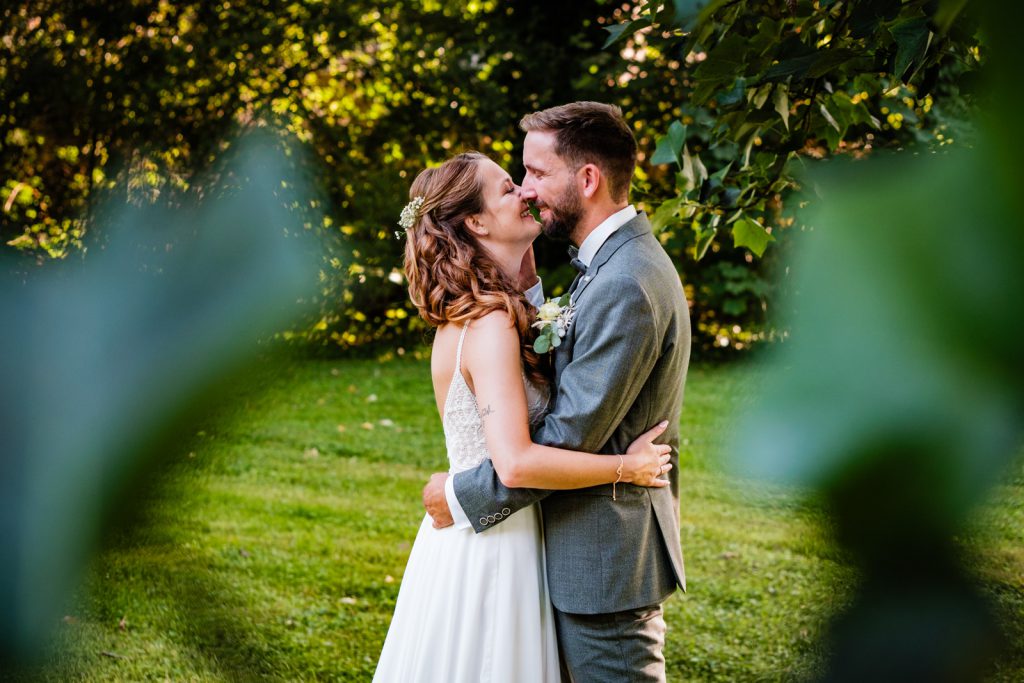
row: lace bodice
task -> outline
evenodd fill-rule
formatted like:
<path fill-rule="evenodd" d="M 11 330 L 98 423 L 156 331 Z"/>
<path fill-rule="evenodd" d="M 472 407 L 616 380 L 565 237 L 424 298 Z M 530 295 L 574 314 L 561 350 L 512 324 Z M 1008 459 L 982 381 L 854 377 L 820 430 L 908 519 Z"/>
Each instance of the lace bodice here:
<path fill-rule="evenodd" d="M 461 355 L 468 325 L 463 327 L 458 343 L 455 368 L 444 406 L 443 423 L 451 474 L 472 468 L 489 457 L 481 419 L 475 395 L 471 391 L 461 371 Z M 531 428 L 542 420 L 547 410 L 549 397 L 547 388 L 534 385 L 524 374 L 523 378 L 528 404 L 528 415 Z"/>

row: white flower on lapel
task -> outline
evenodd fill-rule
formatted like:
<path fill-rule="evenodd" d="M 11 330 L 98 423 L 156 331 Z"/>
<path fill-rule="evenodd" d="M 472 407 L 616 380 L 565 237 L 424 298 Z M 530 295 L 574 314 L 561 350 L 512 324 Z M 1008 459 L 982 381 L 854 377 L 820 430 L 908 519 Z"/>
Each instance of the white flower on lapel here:
<path fill-rule="evenodd" d="M 554 322 L 562 312 L 562 308 L 556 300 L 549 300 L 540 307 L 537 315 L 538 321 L 547 322 Z"/>
<path fill-rule="evenodd" d="M 538 310 L 537 319 L 532 326 L 541 330 L 533 345 L 534 351 L 542 354 L 551 351 L 559 346 L 572 321 L 575 311 L 575 306 L 570 300 L 570 295 L 566 294 L 559 298 L 547 300 Z"/>

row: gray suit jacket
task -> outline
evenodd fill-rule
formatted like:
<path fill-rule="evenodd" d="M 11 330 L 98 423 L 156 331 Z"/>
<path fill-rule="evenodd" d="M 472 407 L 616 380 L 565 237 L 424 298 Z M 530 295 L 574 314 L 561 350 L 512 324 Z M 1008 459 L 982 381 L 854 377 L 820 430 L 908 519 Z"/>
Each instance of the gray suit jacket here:
<path fill-rule="evenodd" d="M 659 441 L 672 445 L 671 486 L 660 489 L 618 485 L 618 500 L 612 501 L 612 485 L 565 491 L 510 489 L 502 485 L 489 460 L 473 469 L 454 475 L 454 492 L 477 532 L 486 530 L 515 511 L 541 499 L 551 600 L 559 611 L 578 614 L 600 614 L 639 608 L 663 601 L 680 585 L 685 591 L 684 564 L 680 545 L 678 469 L 679 422 L 691 340 L 688 308 L 679 277 L 670 258 L 653 235 L 647 217 L 641 213 L 609 236 L 574 292 L 575 318 L 555 354 L 555 390 L 553 408 L 533 438 L 538 443 L 592 453 L 624 453 L 631 441 L 662 419 L 669 419 L 669 427 Z"/>

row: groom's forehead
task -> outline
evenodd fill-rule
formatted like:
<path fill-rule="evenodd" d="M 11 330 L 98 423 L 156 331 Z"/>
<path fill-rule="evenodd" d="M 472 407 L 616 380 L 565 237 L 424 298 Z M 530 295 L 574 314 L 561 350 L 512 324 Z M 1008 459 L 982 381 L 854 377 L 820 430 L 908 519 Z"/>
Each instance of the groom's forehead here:
<path fill-rule="evenodd" d="M 527 133 L 524 142 L 524 150 L 529 149 L 538 152 L 548 152 L 553 153 L 556 141 L 556 134 L 554 131 L 540 130 L 535 130 Z"/>
<path fill-rule="evenodd" d="M 543 168 L 559 164 L 562 160 L 555 151 L 555 143 L 554 133 L 537 131 L 531 131 L 527 136 L 524 142 L 523 160 L 526 167 Z"/>

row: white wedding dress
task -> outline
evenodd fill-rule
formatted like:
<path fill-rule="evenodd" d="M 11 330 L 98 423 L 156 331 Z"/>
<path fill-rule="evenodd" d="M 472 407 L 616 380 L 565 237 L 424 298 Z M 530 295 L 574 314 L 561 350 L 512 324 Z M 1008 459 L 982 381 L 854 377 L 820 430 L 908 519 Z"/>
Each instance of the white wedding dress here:
<path fill-rule="evenodd" d="M 510 515 L 488 530 L 476 534 L 473 529 L 433 528 L 430 516 L 424 516 L 405 570 L 394 613 L 373 680 L 378 683 L 557 683 L 560 679 L 555 627 L 548 595 L 540 514 L 535 504 Z M 454 375 L 445 401 L 443 423 L 451 475 L 472 468 L 489 457 L 476 401 L 460 370 L 462 349 L 467 326 L 460 336 Z M 547 407 L 547 394 L 532 386 L 525 378 L 531 424 L 541 420 Z"/>

